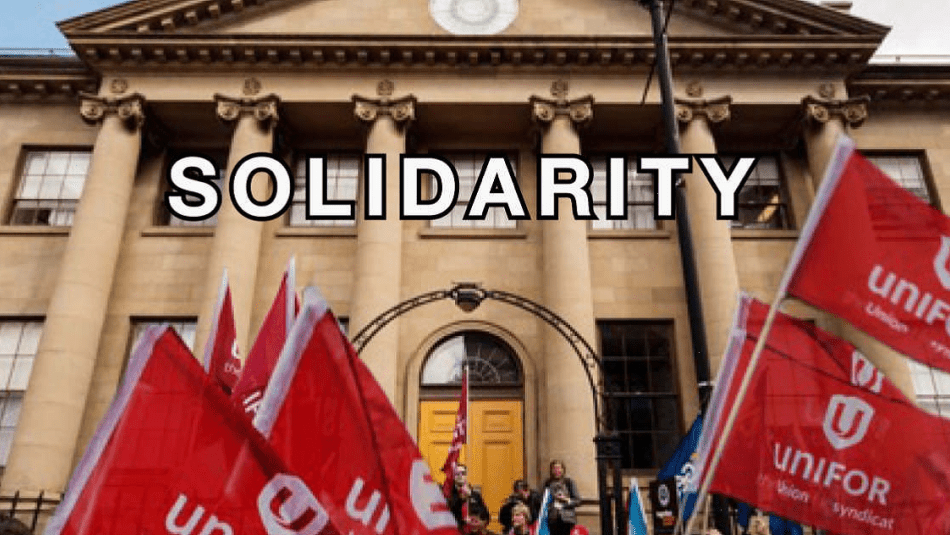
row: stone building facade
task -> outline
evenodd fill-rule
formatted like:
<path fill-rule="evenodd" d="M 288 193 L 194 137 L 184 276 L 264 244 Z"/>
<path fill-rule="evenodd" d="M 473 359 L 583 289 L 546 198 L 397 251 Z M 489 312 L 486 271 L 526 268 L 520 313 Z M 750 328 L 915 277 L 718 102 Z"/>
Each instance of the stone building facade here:
<path fill-rule="evenodd" d="M 0 57 L 0 356 L 6 376 L 0 432 L 3 492 L 61 492 L 117 388 L 136 332 L 149 322 L 172 321 L 202 349 L 223 269 L 229 270 L 240 348 L 250 347 L 290 256 L 296 259 L 299 287 L 317 284 L 353 334 L 386 309 L 407 298 L 470 281 L 540 303 L 566 320 L 602 354 L 607 383 L 622 394 L 616 404 L 625 470 L 646 475 L 662 463 L 700 408 L 676 226 L 653 218 L 653 183 L 631 166 L 627 220 L 578 220 L 563 201 L 558 220 L 537 219 L 538 154 L 581 154 L 593 162 L 596 213 L 603 214 L 605 157 L 657 154 L 664 150 L 657 83 L 647 84 L 654 56 L 648 12 L 635 2 L 615 0 L 416 0 L 347 2 L 332 0 L 137 0 L 59 23 L 75 57 Z M 843 9 L 793 0 L 680 0 L 668 26 L 683 153 L 758 156 L 757 170 L 741 194 L 739 221 L 717 220 L 715 194 L 699 171 L 684 175 L 712 370 L 716 371 L 739 288 L 771 298 L 838 134 L 849 133 L 864 152 L 937 206 L 950 195 L 950 67 L 870 63 L 888 28 L 851 16 Z M 582 364 L 562 336 L 533 314 L 490 300 L 468 313 L 445 299 L 408 312 L 377 334 L 362 354 L 434 467 L 440 466 L 454 414 L 458 361 L 467 354 L 474 370 L 474 436 L 468 463 L 495 510 L 517 476 L 539 484 L 551 458 L 563 459 L 588 499 L 596 496 L 593 401 Z M 242 157 L 267 152 L 283 160 L 301 181 L 290 212 L 270 221 L 253 221 L 236 212 L 227 196 L 214 220 L 190 223 L 170 215 L 164 204 L 169 165 L 184 155 L 202 154 L 218 164 L 224 178 Z M 365 153 L 386 155 L 386 220 L 310 221 L 303 216 L 304 160 L 324 155 L 331 198 L 358 200 Z M 457 168 L 463 192 L 451 214 L 433 221 L 399 219 L 399 167 L 401 154 L 438 154 Z M 495 210 L 481 223 L 461 217 L 482 162 L 489 155 L 507 155 L 532 218 L 516 221 Z M 848 328 L 800 304 L 789 309 L 856 340 L 902 387 L 932 405 L 941 403 L 939 387 L 927 388 L 924 376 Z M 259 199 L 267 196 L 268 180 L 258 175 L 253 187 Z M 596 528 L 595 507 L 587 505 L 581 521 Z"/>

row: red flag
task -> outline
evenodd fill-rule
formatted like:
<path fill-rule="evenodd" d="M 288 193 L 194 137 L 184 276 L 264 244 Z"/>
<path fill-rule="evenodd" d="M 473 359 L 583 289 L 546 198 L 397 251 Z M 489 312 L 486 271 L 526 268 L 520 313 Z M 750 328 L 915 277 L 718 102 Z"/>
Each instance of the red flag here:
<path fill-rule="evenodd" d="M 468 370 L 467 366 L 464 365 L 459 405 L 454 427 L 452 440 L 445 463 L 441 469 L 446 475 L 442 488 L 444 496 L 448 497 L 454 484 L 455 474 L 455 470 L 458 464 L 461 448 L 467 441 Z"/>
<path fill-rule="evenodd" d="M 710 488 L 786 518 L 844 535 L 895 534 L 903 535 L 948 533 L 950 524 L 950 422 L 918 409 L 849 343 L 824 332 L 809 323 L 778 314 L 755 370 Z M 743 342 L 725 358 L 736 363 L 733 379 L 743 375 L 768 310 L 763 303 L 746 301 Z M 723 410 L 733 400 L 736 380 L 716 385 L 727 392 Z"/>
<path fill-rule="evenodd" d="M 897 184 L 854 150 L 850 141 L 842 138 L 816 200 L 789 268 L 787 283 L 787 293 L 842 317 L 860 329 L 909 357 L 939 369 L 950 372 L 950 219 Z"/>
<path fill-rule="evenodd" d="M 118 535 L 155 533 L 235 535 L 312 534 L 336 534 L 326 512 L 300 478 L 290 474 L 268 444 L 206 374 L 171 328 L 154 328 L 147 331 L 130 362 L 125 381 L 74 474 L 64 500 L 47 527 L 46 535 Z"/>
<path fill-rule="evenodd" d="M 364 364 L 358 358 L 323 299 L 312 290 L 305 298 L 305 304 L 269 384 L 255 423 L 292 470 L 314 489 L 318 498 L 326 507 L 335 525 L 344 533 L 375 535 L 457 535 L 455 520 L 448 508 L 438 486 L 432 479 L 427 465 L 383 391 Z"/>
<path fill-rule="evenodd" d="M 213 321 L 210 334 L 205 347 L 204 360 L 205 369 L 212 377 L 216 379 L 225 393 L 230 394 L 238 380 L 241 369 L 241 362 L 239 358 L 239 349 L 236 338 L 236 332 L 231 294 L 226 269 L 223 275 L 218 298 L 213 314 Z"/>
<path fill-rule="evenodd" d="M 299 308 L 295 290 L 295 272 L 293 258 L 285 272 L 276 296 L 264 320 L 245 363 L 244 370 L 234 388 L 232 395 L 234 402 L 253 418 L 262 400 L 265 388 L 276 365 L 279 356 Z"/>

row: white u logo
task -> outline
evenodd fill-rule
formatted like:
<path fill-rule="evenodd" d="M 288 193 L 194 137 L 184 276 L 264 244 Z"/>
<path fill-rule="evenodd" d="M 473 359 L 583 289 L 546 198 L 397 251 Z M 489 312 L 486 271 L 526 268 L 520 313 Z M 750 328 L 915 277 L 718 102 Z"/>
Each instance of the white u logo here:
<path fill-rule="evenodd" d="M 874 408 L 866 402 L 860 398 L 841 395 L 834 395 L 831 399 L 824 419 L 823 430 L 831 445 L 836 449 L 841 450 L 857 444 L 865 437 L 874 414 Z"/>

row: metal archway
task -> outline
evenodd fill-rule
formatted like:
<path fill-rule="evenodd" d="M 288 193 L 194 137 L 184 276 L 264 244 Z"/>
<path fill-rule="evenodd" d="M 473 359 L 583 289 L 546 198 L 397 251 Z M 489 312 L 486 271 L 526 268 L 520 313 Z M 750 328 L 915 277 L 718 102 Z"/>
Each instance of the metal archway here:
<path fill-rule="evenodd" d="M 571 325 L 557 314 L 541 304 L 521 296 L 506 291 L 485 289 L 476 283 L 456 283 L 452 288 L 427 292 L 405 300 L 384 311 L 372 320 L 350 339 L 358 354 L 371 341 L 376 334 L 400 316 L 416 308 L 450 298 L 463 312 L 471 312 L 486 300 L 500 301 L 523 310 L 537 317 L 556 330 L 569 344 L 580 361 L 585 373 L 592 396 L 597 433 L 595 437 L 601 528 L 602 535 L 623 534 L 626 523 L 622 493 L 620 466 L 621 458 L 619 440 L 610 425 L 609 410 L 609 395 L 605 389 L 598 389 L 594 374 L 606 385 L 601 362 L 590 343 Z M 614 510 L 612 515 L 607 486 L 608 464 L 612 464 Z M 610 521 L 613 515 L 615 522 L 612 526 Z"/>

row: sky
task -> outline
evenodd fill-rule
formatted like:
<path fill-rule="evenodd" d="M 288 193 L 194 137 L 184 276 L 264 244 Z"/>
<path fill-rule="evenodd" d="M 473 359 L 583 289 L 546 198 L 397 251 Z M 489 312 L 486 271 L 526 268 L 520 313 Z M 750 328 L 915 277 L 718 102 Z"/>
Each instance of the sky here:
<path fill-rule="evenodd" d="M 914 2 L 903 2 L 899 0 L 853 0 L 852 14 L 892 27 L 891 32 L 878 51 L 881 56 L 906 55 L 946 55 L 945 61 L 950 62 L 950 33 L 946 27 L 950 19 L 950 0 L 918 0 Z M 6 0 L 0 14 L 0 48 L 66 48 L 66 42 L 55 26 L 56 22 L 118 3 L 117 0 Z M 916 11 L 908 10 L 910 6 L 916 7 Z"/>

